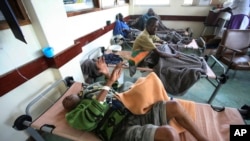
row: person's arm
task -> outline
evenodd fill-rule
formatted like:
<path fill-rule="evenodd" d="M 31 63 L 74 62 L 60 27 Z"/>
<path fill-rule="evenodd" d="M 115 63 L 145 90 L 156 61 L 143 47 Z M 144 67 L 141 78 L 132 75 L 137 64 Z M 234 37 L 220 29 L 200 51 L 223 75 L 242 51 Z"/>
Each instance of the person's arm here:
<path fill-rule="evenodd" d="M 96 66 L 99 72 L 100 73 L 104 75 L 105 77 L 105 79 L 109 79 L 110 76 L 109 71 L 109 70 L 105 61 L 105 59 L 103 55 L 102 57 L 98 58 L 98 60 L 96 62 Z"/>
<path fill-rule="evenodd" d="M 121 22 L 123 32 L 130 33 L 131 32 L 130 28 L 127 24 L 126 22 Z"/>
<path fill-rule="evenodd" d="M 84 99 L 78 104 L 76 108 L 66 114 L 66 119 L 70 126 L 77 129 L 81 130 L 90 131 L 94 130 L 97 126 L 98 124 L 104 116 L 106 112 L 109 108 L 109 106 L 107 103 L 103 103 L 99 101 L 104 101 L 108 92 L 108 91 L 104 89 L 105 90 L 101 90 L 99 94 L 96 98 L 97 99 Z M 104 86 L 111 87 L 114 82 L 119 78 L 121 73 L 122 63 L 119 63 L 114 69 L 112 73 Z"/>
<path fill-rule="evenodd" d="M 113 35 L 119 35 L 119 34 L 123 35 L 122 31 L 123 31 L 121 24 L 121 21 L 117 20 L 116 19 L 115 25 L 113 31 Z"/>
<path fill-rule="evenodd" d="M 106 83 L 104 87 L 105 87 L 105 89 L 102 90 L 101 90 L 100 94 L 96 97 L 96 100 L 101 101 L 105 101 L 106 96 L 108 93 L 108 89 L 106 89 L 106 88 L 111 88 L 111 87 L 113 84 L 114 83 L 117 81 L 120 76 L 122 71 L 122 67 L 123 63 L 122 62 L 118 64 L 117 64 L 113 71 L 112 72 L 110 76 L 106 82 Z"/>
<path fill-rule="evenodd" d="M 154 35 L 153 40 L 153 42 L 162 44 L 166 44 L 167 42 L 163 40 L 156 35 Z"/>

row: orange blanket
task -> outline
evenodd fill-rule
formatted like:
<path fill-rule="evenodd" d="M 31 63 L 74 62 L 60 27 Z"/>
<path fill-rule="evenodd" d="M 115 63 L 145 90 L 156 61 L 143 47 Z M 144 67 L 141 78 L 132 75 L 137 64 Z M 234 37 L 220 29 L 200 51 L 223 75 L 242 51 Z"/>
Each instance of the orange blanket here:
<path fill-rule="evenodd" d="M 170 100 L 170 99 L 167 94 L 161 81 L 158 77 L 154 72 L 151 72 L 150 74 L 143 78 L 139 78 L 132 87 L 131 89 L 123 93 L 116 95 L 117 99 L 119 99 L 124 105 L 127 108 L 134 114 L 141 115 L 139 114 L 144 114 L 150 110 L 152 108 L 153 104 L 159 101 L 165 101 Z M 195 119 L 195 103 L 190 101 L 180 100 L 178 100 L 184 107 L 192 118 L 194 121 Z M 176 130 L 180 132 L 184 131 L 184 130 L 175 120 L 171 120 L 170 123 Z"/>

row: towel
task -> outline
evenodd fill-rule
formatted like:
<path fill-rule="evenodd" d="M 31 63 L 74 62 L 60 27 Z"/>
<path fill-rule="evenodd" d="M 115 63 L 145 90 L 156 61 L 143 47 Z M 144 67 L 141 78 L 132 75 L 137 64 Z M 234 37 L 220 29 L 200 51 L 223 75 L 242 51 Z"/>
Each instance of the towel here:
<path fill-rule="evenodd" d="M 131 57 L 130 57 L 128 61 L 130 66 L 137 66 L 149 53 L 149 51 L 135 50 L 137 51 L 132 51 Z"/>
<path fill-rule="evenodd" d="M 126 108 L 130 110 L 133 114 L 140 115 L 147 113 L 153 106 L 154 103 L 161 101 L 166 101 L 170 100 L 170 99 L 167 94 L 161 81 L 154 72 L 151 72 L 148 76 L 144 77 L 138 79 L 132 87 L 127 91 L 116 95 L 116 98 L 122 102 Z M 195 120 L 195 106 L 193 102 L 182 100 L 178 100 L 184 107 L 193 120 Z M 186 130 L 178 124 L 175 120 L 171 120 L 169 124 L 175 128 L 179 133 L 180 133 Z"/>
<path fill-rule="evenodd" d="M 130 77 L 132 77 L 136 72 L 137 67 L 139 64 L 139 63 L 143 62 L 144 58 L 146 58 L 150 52 L 151 51 L 136 50 L 134 51 L 132 51 L 131 56 L 128 61 L 129 65 L 129 69 Z"/>

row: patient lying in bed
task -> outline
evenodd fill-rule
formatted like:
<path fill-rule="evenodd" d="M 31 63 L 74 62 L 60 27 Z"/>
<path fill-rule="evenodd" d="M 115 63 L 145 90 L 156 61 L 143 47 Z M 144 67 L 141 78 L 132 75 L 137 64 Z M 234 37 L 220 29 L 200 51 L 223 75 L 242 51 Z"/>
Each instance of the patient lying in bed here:
<path fill-rule="evenodd" d="M 153 68 L 154 71 L 157 75 L 162 81 L 167 92 L 174 95 L 182 95 L 196 82 L 197 82 L 201 75 L 206 74 L 206 65 L 203 59 L 201 59 L 196 55 L 191 55 L 185 54 L 180 52 L 175 49 L 173 44 L 165 44 L 163 40 L 158 37 L 155 32 L 158 26 L 158 18 L 152 17 L 147 20 L 146 27 L 142 34 L 137 37 L 133 45 L 132 52 L 132 56 L 129 61 L 129 66 L 130 76 L 133 76 L 136 72 L 136 67 L 143 64 L 144 66 Z"/>
<path fill-rule="evenodd" d="M 120 77 L 122 65 L 120 62 L 114 69 L 109 78 L 104 86 L 100 88 L 98 94 L 93 98 L 85 98 L 81 99 L 78 95 L 74 94 L 67 97 L 63 100 L 64 107 L 69 110 L 66 115 L 66 119 L 71 127 L 78 129 L 93 132 L 104 140 L 112 140 L 116 141 L 119 140 L 123 141 L 134 140 L 142 141 L 165 140 L 180 140 L 179 133 L 185 131 L 189 131 L 198 141 L 207 141 L 206 137 L 200 131 L 194 122 L 195 119 L 195 115 L 189 115 L 183 106 L 182 102 L 178 102 L 169 98 L 159 78 L 152 72 L 147 77 L 139 79 L 129 90 L 119 94 L 115 93 L 112 94 L 111 85 Z M 109 113 L 112 108 L 118 105 L 127 111 L 127 112 L 120 114 L 120 118 Z M 108 94 L 113 95 L 112 100 L 108 99 Z M 195 106 L 191 103 L 185 105 Z M 106 121 L 102 120 L 104 119 L 109 119 Z M 188 108 L 192 110 L 194 108 Z"/>
<path fill-rule="evenodd" d="M 98 120 L 102 119 L 101 116 L 93 116 L 106 105 L 109 109 L 118 104 L 123 109 L 129 109 L 122 111 L 125 112 L 129 110 L 129 114 L 122 118 L 122 121 L 117 122 L 120 126 L 116 126 L 117 129 L 113 130 L 115 132 L 108 132 L 112 140 L 120 141 L 121 140 L 145 140 L 153 140 L 166 138 L 170 140 L 193 141 L 197 141 L 201 132 L 209 141 L 229 141 L 230 133 L 229 135 L 230 125 L 242 125 L 246 124 L 237 108 L 226 107 L 222 110 L 214 110 L 211 105 L 185 100 L 178 99 L 170 100 L 165 90 L 163 89 L 161 81 L 156 77 L 154 73 L 150 73 L 147 77 L 139 79 L 128 91 L 118 94 L 113 95 L 116 100 L 112 101 L 112 107 L 110 107 L 111 103 L 108 101 L 101 103 L 105 98 L 108 88 L 101 86 L 99 92 L 100 94 L 94 99 L 88 99 L 87 102 L 90 101 L 94 102 L 88 105 L 84 104 L 78 104 L 77 101 L 84 101 L 75 94 L 81 93 L 84 89 L 82 83 L 75 81 L 58 101 L 39 117 L 33 121 L 30 127 L 72 140 L 77 141 L 100 141 L 99 132 L 95 132 L 98 127 L 88 132 L 82 130 L 78 130 L 66 120 L 65 115 L 68 113 L 77 119 L 69 118 L 74 122 L 80 120 L 79 124 L 79 128 L 96 127 L 92 125 L 99 125 Z M 69 95 L 75 95 L 73 99 L 76 99 L 76 103 L 73 107 L 78 106 L 73 110 L 76 114 L 70 113 L 73 111 L 66 110 L 64 105 L 63 105 L 65 97 L 72 97 Z M 114 82 L 120 74 L 120 66 L 114 70 L 110 78 L 106 82 L 105 86 L 111 86 L 110 82 Z M 152 119 L 159 119 L 148 123 L 146 119 L 151 113 L 153 117 L 149 117 L 149 121 Z M 108 120 L 112 123 L 106 129 L 111 129 L 114 120 Z M 88 124 L 85 127 L 83 122 L 89 123 L 88 120 L 95 124 Z M 79 117 L 87 114 L 88 119 Z M 198 129 L 200 133 L 193 135 Z M 177 122 L 184 118 L 184 122 Z M 158 99 L 167 99 L 162 102 Z M 134 133 L 136 137 L 129 136 Z M 250 108 L 247 105 L 242 108 Z M 154 139 L 146 138 L 149 136 Z M 120 105 L 121 101 L 124 106 Z M 82 110 L 85 106 L 86 110 Z M 141 133 L 146 133 L 142 136 Z M 157 114 L 152 114 L 153 112 Z"/>

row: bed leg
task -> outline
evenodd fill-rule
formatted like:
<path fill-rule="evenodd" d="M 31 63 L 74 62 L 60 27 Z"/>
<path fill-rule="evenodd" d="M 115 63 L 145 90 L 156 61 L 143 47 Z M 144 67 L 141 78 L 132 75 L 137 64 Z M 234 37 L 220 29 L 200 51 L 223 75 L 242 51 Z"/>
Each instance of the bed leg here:
<path fill-rule="evenodd" d="M 219 85 L 215 86 L 216 87 L 214 91 L 210 97 L 208 101 L 208 104 L 212 104 L 211 103 L 218 92 L 218 91 L 223 83 L 224 84 L 225 84 L 228 78 L 228 76 L 224 74 L 222 74 L 218 79 L 217 77 L 218 81 L 218 84 Z"/>
<path fill-rule="evenodd" d="M 35 141 L 45 141 L 43 137 L 34 129 L 30 127 L 29 127 L 25 130 L 27 131 L 29 135 L 31 135 L 34 140 L 35 138 Z"/>
<path fill-rule="evenodd" d="M 208 104 L 212 104 L 211 103 L 218 92 L 218 91 L 220 88 L 222 84 L 219 82 L 219 83 L 216 87 L 209 99 L 208 102 Z"/>

